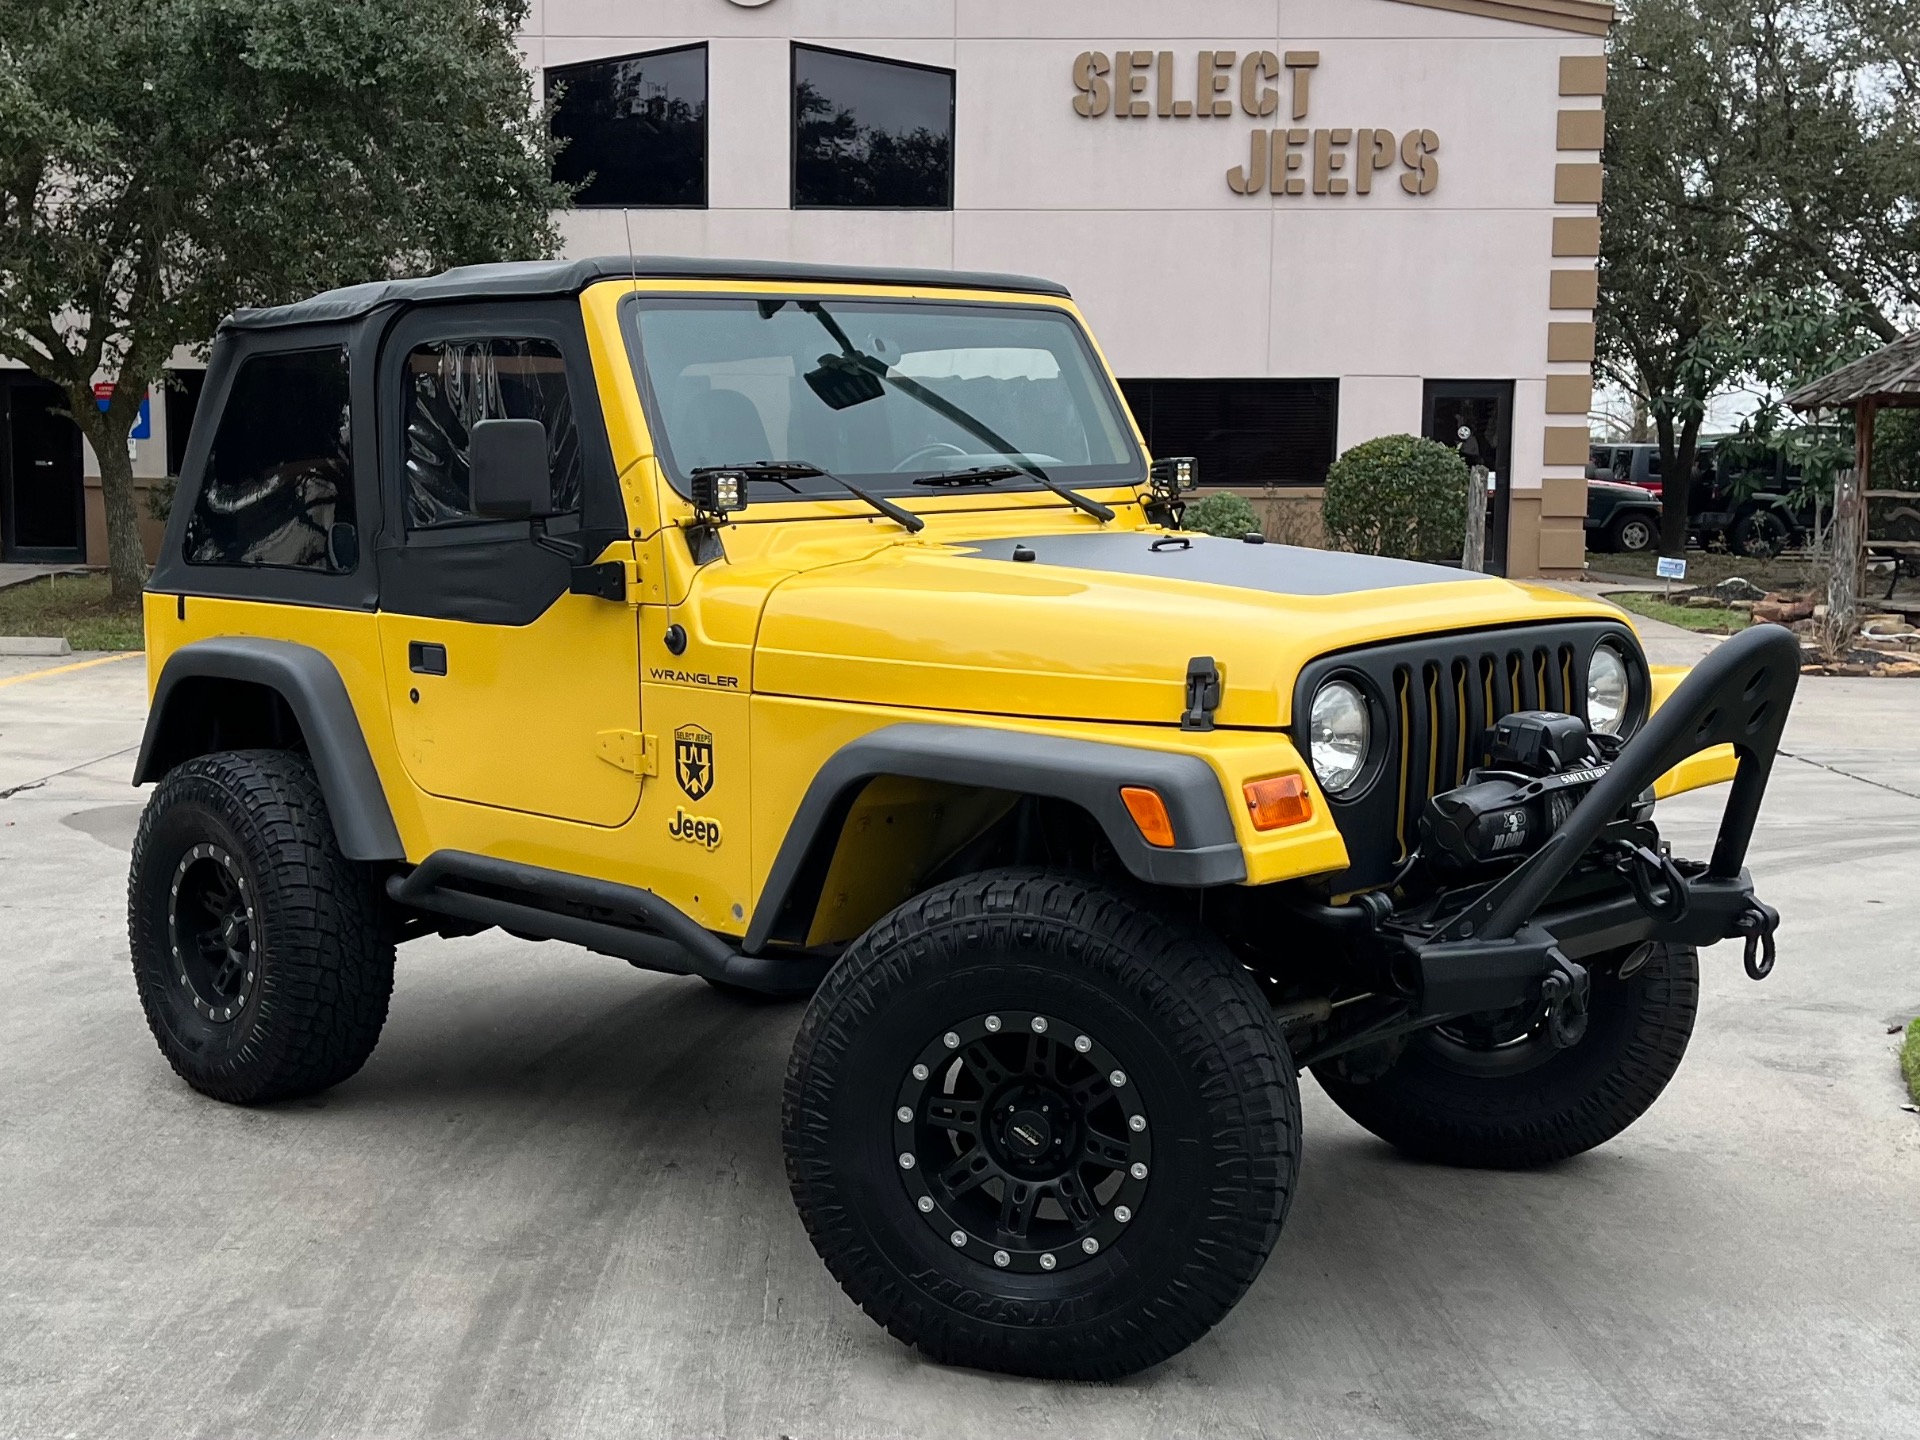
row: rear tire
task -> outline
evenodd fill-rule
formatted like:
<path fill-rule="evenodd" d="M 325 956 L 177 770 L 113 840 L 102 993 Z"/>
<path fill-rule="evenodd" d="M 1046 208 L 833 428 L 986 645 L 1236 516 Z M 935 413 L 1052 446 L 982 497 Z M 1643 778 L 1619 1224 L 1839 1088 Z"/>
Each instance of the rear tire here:
<path fill-rule="evenodd" d="M 789 1065 L 782 1113 L 787 1169 L 797 1207 L 818 1252 L 849 1295 L 897 1338 L 941 1362 L 1048 1378 L 1109 1379 L 1132 1374 L 1179 1352 L 1222 1319 L 1261 1271 L 1287 1212 L 1299 1163 L 1298 1089 L 1293 1065 L 1267 1004 L 1244 971 L 1211 936 L 1176 925 L 1095 884 L 1056 874 L 1000 870 L 945 883 L 883 918 L 843 955 L 809 1005 Z"/>
<path fill-rule="evenodd" d="M 179 1076 L 200 1092 L 229 1103 L 252 1104 L 312 1094 L 354 1075 L 371 1054 L 386 1017 L 393 984 L 394 952 L 368 872 L 341 855 L 312 766 L 304 757 L 281 751 L 235 751 L 190 759 L 167 774 L 145 807 L 133 847 L 128 897 L 130 949 L 141 1005 L 160 1049 Z"/>
<path fill-rule="evenodd" d="M 1315 1077 L 1338 1106 L 1366 1129 L 1411 1155 L 1452 1165 L 1519 1169 L 1553 1163 L 1603 1144 L 1625 1130 L 1652 1105 L 1680 1065 L 1691 1033 L 1698 1002 L 1698 953 L 1689 946 L 1656 946 L 1651 957 L 1625 981 L 1617 977 L 1623 955 L 1593 958 L 1589 1023 L 1585 1038 L 1567 1050 L 1550 1050 L 1543 1037 L 1478 1051 L 1441 1030 L 1417 1032 L 1396 1061 L 1374 1080 L 1348 1078 L 1366 1070 L 1334 1062 L 1314 1066 Z"/>
<path fill-rule="evenodd" d="M 1771 510 L 1755 509 L 1737 519 L 1730 536 L 1731 547 L 1735 553 L 1750 558 L 1771 559 L 1777 557 L 1791 541 L 1791 534 L 1785 522 Z"/>

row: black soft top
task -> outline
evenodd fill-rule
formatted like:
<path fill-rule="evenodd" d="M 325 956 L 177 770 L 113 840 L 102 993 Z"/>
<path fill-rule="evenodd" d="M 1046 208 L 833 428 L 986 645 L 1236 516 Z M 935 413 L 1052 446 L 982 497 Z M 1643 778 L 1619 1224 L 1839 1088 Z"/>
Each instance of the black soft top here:
<path fill-rule="evenodd" d="M 877 284 L 932 288 L 997 290 L 1067 298 L 1069 291 L 1057 282 L 1013 274 L 690 257 L 621 256 L 562 261 L 524 261 L 458 267 L 432 276 L 371 282 L 332 290 L 289 305 L 237 310 L 220 328 L 252 331 L 307 324 L 352 321 L 388 304 L 576 295 L 599 280 L 627 278 Z"/>

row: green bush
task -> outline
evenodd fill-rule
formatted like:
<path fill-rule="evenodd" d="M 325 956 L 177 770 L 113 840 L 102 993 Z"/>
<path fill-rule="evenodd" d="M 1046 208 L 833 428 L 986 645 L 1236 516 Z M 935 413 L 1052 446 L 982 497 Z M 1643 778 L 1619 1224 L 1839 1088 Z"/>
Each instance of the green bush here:
<path fill-rule="evenodd" d="M 1398 558 L 1459 561 L 1464 547 L 1468 467 L 1457 452 L 1439 443 L 1403 434 L 1368 440 L 1342 454 L 1328 472 L 1323 503 L 1323 523 L 1333 548 Z"/>
<path fill-rule="evenodd" d="M 1209 495 L 1189 505 L 1184 511 L 1182 529 L 1218 536 L 1237 538 L 1261 529 L 1257 514 L 1246 499 L 1236 494 L 1222 492 Z"/>
<path fill-rule="evenodd" d="M 1916 1018 L 1907 1027 L 1901 1057 L 1902 1071 L 1914 1103 L 1920 1104 L 1920 1018 Z"/>

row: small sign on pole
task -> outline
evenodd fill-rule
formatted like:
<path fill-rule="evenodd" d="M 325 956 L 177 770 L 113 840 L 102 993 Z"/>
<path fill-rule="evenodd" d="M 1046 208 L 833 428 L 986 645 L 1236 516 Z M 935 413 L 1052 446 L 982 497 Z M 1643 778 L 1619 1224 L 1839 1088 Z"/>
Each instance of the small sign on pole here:
<path fill-rule="evenodd" d="M 1671 585 L 1674 580 L 1686 580 L 1687 564 L 1685 558 L 1660 556 L 1657 560 L 1656 572 L 1658 577 L 1666 582 L 1664 597 L 1671 600 Z"/>

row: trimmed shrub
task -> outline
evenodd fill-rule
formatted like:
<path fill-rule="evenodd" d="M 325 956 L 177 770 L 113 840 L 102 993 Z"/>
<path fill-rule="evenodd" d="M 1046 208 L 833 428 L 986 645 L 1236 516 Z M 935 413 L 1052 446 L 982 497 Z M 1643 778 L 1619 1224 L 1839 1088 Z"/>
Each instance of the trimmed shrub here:
<path fill-rule="evenodd" d="M 1333 548 L 1405 559 L 1459 561 L 1464 546 L 1468 468 L 1456 450 L 1435 442 L 1403 434 L 1368 440 L 1342 454 L 1328 472 L 1323 502 L 1323 522 Z"/>
<path fill-rule="evenodd" d="M 1236 494 L 1222 492 L 1209 495 L 1188 505 L 1183 516 L 1182 529 L 1235 539 L 1261 529 L 1259 519 L 1249 501 Z"/>

